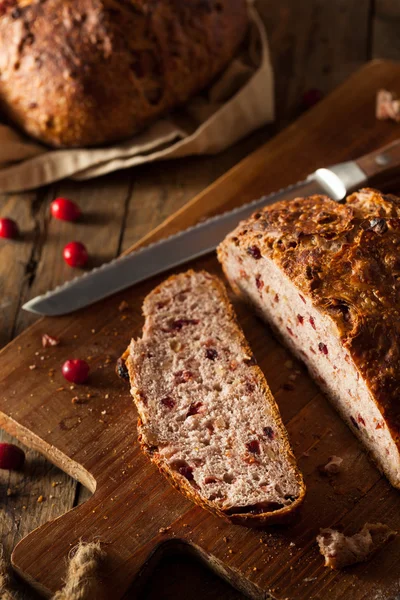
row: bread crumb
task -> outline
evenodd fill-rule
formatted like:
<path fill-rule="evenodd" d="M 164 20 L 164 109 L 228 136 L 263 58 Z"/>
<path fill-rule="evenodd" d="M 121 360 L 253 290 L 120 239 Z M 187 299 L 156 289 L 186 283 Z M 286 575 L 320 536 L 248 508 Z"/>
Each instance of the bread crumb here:
<path fill-rule="evenodd" d="M 369 560 L 373 554 L 382 548 L 386 543 L 397 535 L 397 532 L 390 529 L 387 525 L 379 523 L 376 524 L 366 523 L 361 530 L 352 536 L 348 536 L 334 529 L 321 529 L 319 534 L 316 539 L 319 549 L 325 560 L 324 566 L 334 569 L 341 569 L 347 566 Z"/>
<path fill-rule="evenodd" d="M 159 532 L 160 534 L 164 534 L 171 530 L 171 526 L 167 526 L 169 527 L 161 527 L 159 528 Z"/>
<path fill-rule="evenodd" d="M 45 334 L 42 335 L 42 345 L 44 348 L 52 346 L 56 346 L 60 344 L 60 339 L 54 336 L 45 333 Z"/>
<path fill-rule="evenodd" d="M 7 492 L 7 496 L 11 496 L 15 495 L 15 490 L 14 490 L 10 488 L 8 488 L 6 494 Z"/>
<path fill-rule="evenodd" d="M 37 498 L 37 502 L 39 503 L 43 503 L 45 500 L 44 496 L 42 495 L 41 495 Z"/>
<path fill-rule="evenodd" d="M 120 304 L 118 308 L 119 311 L 121 312 L 125 311 L 129 309 L 129 305 L 124 299 Z"/>
<path fill-rule="evenodd" d="M 400 123 L 400 101 L 397 96 L 395 92 L 389 91 L 382 89 L 377 92 L 376 103 L 376 118 L 379 120 L 386 120 L 390 119 Z"/>
<path fill-rule="evenodd" d="M 30 365 L 29 364 L 29 369 L 32 370 L 36 369 L 38 367 L 34 364 Z"/>
<path fill-rule="evenodd" d="M 325 475 L 338 474 L 341 470 L 341 466 L 343 462 L 343 458 L 336 456 L 333 456 L 329 457 L 328 461 L 325 465 L 321 465 L 318 467 L 320 472 Z"/>
<path fill-rule="evenodd" d="M 78 397 L 79 396 L 75 396 L 71 399 L 71 403 L 74 404 L 81 404 L 85 403 L 86 399 Z"/>

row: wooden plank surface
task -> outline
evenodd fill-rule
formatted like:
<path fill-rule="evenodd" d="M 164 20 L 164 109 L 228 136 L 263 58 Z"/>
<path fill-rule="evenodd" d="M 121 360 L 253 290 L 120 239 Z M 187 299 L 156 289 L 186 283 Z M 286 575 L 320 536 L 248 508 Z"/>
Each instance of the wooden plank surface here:
<path fill-rule="evenodd" d="M 55 590 L 63 577 L 63 559 L 79 537 L 86 539 L 101 538 L 107 549 L 108 565 L 104 583 L 105 597 L 122 595 L 150 552 L 168 540 L 172 549 L 189 544 L 195 553 L 253 598 L 264 598 L 265 591 L 278 600 L 289 597 L 294 600 L 352 598 L 360 600 L 372 592 L 386 599 L 397 593 L 400 577 L 399 540 L 392 543 L 391 552 L 383 552 L 372 561 L 341 574 L 326 571 L 314 543 L 318 528 L 339 523 L 354 530 L 367 520 L 381 520 L 383 510 L 387 524 L 400 529 L 398 495 L 369 461 L 352 434 L 331 409 L 302 369 L 293 392 L 283 387 L 291 371 L 283 367 L 289 355 L 243 306 L 238 305 L 239 317 L 258 360 L 277 399 L 308 486 L 308 495 L 300 519 L 289 529 L 256 531 L 226 523 L 194 506 L 173 490 L 139 451 L 133 426 L 134 411 L 127 389 L 115 379 L 113 364 L 131 334 L 137 335 L 142 324 L 141 305 L 143 297 L 160 278 L 155 278 L 72 316 L 44 320 L 32 327 L 1 353 L 3 380 L 0 385 L 1 425 L 41 451 L 96 492 L 86 503 L 29 535 L 14 551 L 14 564 L 32 581 L 40 582 L 41 589 Z M 375 92 L 378 82 L 399 90 L 400 67 L 389 63 L 373 63 L 345 85 L 204 192 L 171 222 L 154 233 L 151 240 L 197 221 L 198 217 L 266 193 L 286 183 L 289 168 L 293 179 L 303 178 L 320 160 L 329 163 L 353 157 L 396 138 L 399 133 L 395 124 L 376 122 L 374 115 Z M 92 399 L 84 405 L 71 405 L 72 390 L 55 393 L 62 382 L 59 366 L 68 355 L 91 357 L 92 379 L 82 390 L 92 393 Z M 317 468 L 332 454 L 344 455 L 346 470 L 334 481 L 320 476 Z M 37 350 L 43 326 L 63 340 L 61 345 L 48 351 Z M 214 256 L 196 261 L 195 266 L 219 272 Z M 131 307 L 124 320 L 117 308 L 123 297 Z M 307 149 L 293 162 L 292 154 L 303 143 L 307 134 Z M 38 359 L 37 370 L 28 367 Z M 56 375 L 47 376 L 53 366 Z M 171 526 L 166 535 L 160 529 Z M 326 118 L 335 113 L 335 121 Z"/>
<path fill-rule="evenodd" d="M 299 113 L 302 93 L 310 87 L 316 87 L 326 92 L 333 88 L 342 78 L 371 56 L 400 58 L 398 27 L 398 3 L 393 0 L 371 2 L 337 1 L 327 3 L 311 0 L 301 5 L 293 0 L 285 0 L 278 4 L 260 0 L 258 4 L 268 27 L 277 85 L 278 126 Z M 52 236 L 59 232 L 49 232 L 47 211 L 50 199 L 60 194 L 79 199 L 83 207 L 100 196 L 96 206 L 99 216 L 107 212 L 107 191 L 112 195 L 116 189 L 114 175 L 90 182 L 82 193 L 82 184 L 61 184 L 33 193 L 0 197 L 1 214 L 15 217 L 24 231 L 23 241 L 16 245 L 0 245 L 0 273 L 2 294 L 0 328 L 1 345 L 26 326 L 29 319 L 19 313 L 22 298 L 32 297 L 36 293 L 30 288 L 45 290 L 61 264 L 63 277 L 72 274 L 65 271 L 58 253 L 56 262 L 50 257 L 60 251 Z M 148 231 L 270 135 L 269 127 L 220 156 L 152 166 L 117 174 L 121 185 L 132 192 L 126 197 L 124 218 L 106 223 L 113 236 L 118 233 L 123 250 Z M 52 466 L 41 456 L 29 449 L 27 467 L 22 475 L 0 473 L 0 493 L 4 510 L 0 512 L 0 535 L 8 554 L 16 542 L 28 532 L 51 517 L 61 514 L 88 496 L 84 488 Z M 96 255 L 96 226 L 88 231 Z M 175 588 L 171 583 L 171 597 L 176 596 L 180 583 L 175 581 Z M 39 495 L 45 495 L 46 502 L 36 504 Z M 51 485 L 52 481 L 62 481 L 55 489 Z M 182 586 L 182 598 L 190 587 Z M 12 496 L 6 496 L 8 488 L 15 492 Z M 163 594 L 169 596 L 163 582 Z M 2 439 L 9 439 L 6 433 Z"/>
<path fill-rule="evenodd" d="M 372 23 L 372 57 L 385 57 L 396 60 L 400 59 L 400 3 L 392 0 L 375 0 L 374 11 L 374 15 Z"/>

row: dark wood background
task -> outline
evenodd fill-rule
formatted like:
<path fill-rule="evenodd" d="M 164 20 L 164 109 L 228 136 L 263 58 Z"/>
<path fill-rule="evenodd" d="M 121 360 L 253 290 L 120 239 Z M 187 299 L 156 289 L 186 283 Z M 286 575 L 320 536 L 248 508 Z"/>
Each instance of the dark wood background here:
<path fill-rule="evenodd" d="M 269 0 L 259 0 L 258 5 L 267 26 L 275 73 L 277 120 L 275 124 L 259 131 L 217 157 L 192 158 L 123 171 L 86 183 L 62 182 L 31 193 L 0 195 L 0 216 L 10 216 L 18 222 L 22 231 L 22 239 L 16 243 L 0 243 L 0 344 L 4 345 L 34 321 L 35 317 L 21 310 L 24 302 L 75 275 L 62 261 L 62 247 L 73 238 L 85 241 L 92 259 L 92 266 L 96 266 L 118 255 L 277 131 L 293 120 L 303 110 L 302 99 L 304 93 L 312 87 L 327 93 L 366 61 L 375 58 L 400 59 L 400 3 L 394 0 L 282 0 L 278 3 Z M 88 498 L 90 492 L 34 452 L 25 448 L 28 457 L 23 473 L 0 472 L 0 538 L 7 556 L 22 537 L 40 524 L 61 514 Z M 231 600 L 244 597 L 188 556 L 172 555 L 162 560 L 144 595 L 145 599 L 193 598 Z M 73 227 L 49 219 L 49 203 L 57 196 L 70 197 L 80 205 L 88 218 Z M 23 598 L 33 598 L 33 594 L 25 588 Z M 10 437 L 0 431 L 0 440 L 10 441 Z M 44 502 L 37 502 L 42 495 Z"/>

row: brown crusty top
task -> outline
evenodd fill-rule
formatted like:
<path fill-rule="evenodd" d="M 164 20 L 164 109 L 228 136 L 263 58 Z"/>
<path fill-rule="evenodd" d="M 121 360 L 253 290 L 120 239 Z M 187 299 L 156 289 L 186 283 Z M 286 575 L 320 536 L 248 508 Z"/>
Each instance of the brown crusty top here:
<path fill-rule="evenodd" d="M 193 95 L 209 84 L 231 59 L 245 34 L 248 22 L 246 0 L 0 0 L 0 106 L 25 132 L 50 145 L 68 147 L 97 145 L 127 138 L 170 110 L 183 104 Z"/>
<path fill-rule="evenodd" d="M 363 189 L 348 197 L 342 205 L 322 195 L 279 202 L 256 213 L 248 220 L 240 224 L 227 240 L 239 246 L 256 260 L 264 256 L 271 258 L 293 282 L 303 294 L 312 298 L 313 304 L 326 314 L 336 323 L 341 340 L 373 395 L 396 442 L 400 442 L 400 198 L 392 195 L 384 195 L 373 189 Z"/>

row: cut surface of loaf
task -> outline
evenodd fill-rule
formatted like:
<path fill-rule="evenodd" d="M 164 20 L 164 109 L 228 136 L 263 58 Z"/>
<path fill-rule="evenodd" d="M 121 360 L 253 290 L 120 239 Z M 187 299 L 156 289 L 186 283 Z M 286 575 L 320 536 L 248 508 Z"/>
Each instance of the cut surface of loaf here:
<path fill-rule="evenodd" d="M 297 357 L 304 361 L 310 372 L 349 426 L 360 439 L 394 486 L 400 488 L 400 314 L 400 200 L 393 196 L 383 195 L 375 190 L 363 189 L 347 198 L 343 205 L 322 196 L 279 202 L 260 211 L 238 226 L 219 247 L 218 254 L 226 275 L 234 290 L 253 306 Z"/>
<path fill-rule="evenodd" d="M 177 488 L 199 504 L 233 521 L 250 524 L 281 521 L 299 505 L 304 497 L 304 485 L 293 455 L 276 404 L 238 324 L 224 286 L 218 278 L 207 273 L 190 271 L 168 279 L 146 297 L 143 308 L 145 319 L 142 338 L 131 342 L 126 360 L 133 396 L 139 412 L 139 427 L 141 443 L 152 459 Z"/>
<path fill-rule="evenodd" d="M 390 529 L 387 525 L 379 523 L 375 524 L 366 523 L 360 531 L 352 536 L 347 536 L 337 530 L 331 529 L 323 529 L 317 537 L 317 541 L 321 553 L 325 559 L 325 566 L 335 569 L 341 569 L 347 566 L 358 563 L 367 561 L 390 540 L 396 536 L 396 532 Z"/>
<path fill-rule="evenodd" d="M 93 146 L 126 139 L 172 109 L 184 104 L 190 97 L 209 85 L 218 73 L 228 64 L 244 37 L 248 24 L 246 0 L 0 0 L 0 104 L 3 111 L 28 134 L 49 145 L 62 147 Z"/>

